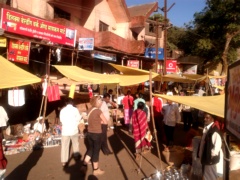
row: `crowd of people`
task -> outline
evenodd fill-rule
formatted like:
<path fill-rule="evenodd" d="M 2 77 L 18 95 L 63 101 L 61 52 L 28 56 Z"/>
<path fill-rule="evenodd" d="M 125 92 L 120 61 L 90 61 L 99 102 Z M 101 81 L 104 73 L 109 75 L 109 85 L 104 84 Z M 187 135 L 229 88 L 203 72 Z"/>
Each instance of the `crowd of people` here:
<path fill-rule="evenodd" d="M 103 155 L 109 155 L 113 154 L 108 145 L 107 136 L 107 132 L 109 128 L 114 129 L 113 122 L 110 116 L 110 109 L 122 107 L 124 118 L 123 124 L 128 133 L 133 137 L 135 144 L 135 156 L 137 161 L 141 155 L 141 154 L 151 152 L 152 145 L 150 139 L 145 136 L 151 131 L 151 125 L 150 123 L 153 116 L 154 120 L 158 138 L 164 148 L 163 150 L 169 152 L 174 145 L 174 136 L 175 128 L 181 120 L 184 123 L 183 130 L 187 132 L 185 146 L 192 146 L 191 141 L 194 136 L 199 135 L 198 127 L 201 125 L 200 120 L 203 124 L 203 134 L 198 153 L 200 159 L 203 166 L 203 175 L 204 179 L 215 179 L 222 173 L 217 163 L 222 162 L 221 139 L 221 128 L 215 117 L 211 114 L 198 111 L 198 120 L 195 119 L 192 108 L 188 106 L 175 103 L 169 100 L 164 100 L 153 95 L 151 104 L 153 115 L 150 117 L 151 112 L 148 104 L 144 98 L 143 94 L 138 92 L 134 96 L 129 88 L 125 95 L 120 94 L 121 98 L 116 100 L 113 94 L 113 90 L 110 90 L 103 95 L 103 97 L 97 95 L 90 98 L 90 103 L 91 107 L 87 110 L 87 134 L 86 136 L 88 144 L 86 153 L 83 159 L 81 170 L 82 172 L 86 172 L 87 166 L 91 162 L 93 170 L 93 175 L 101 175 L 105 172 L 99 168 L 99 154 L 102 149 Z M 61 161 L 63 168 L 67 167 L 70 160 L 70 142 L 72 146 L 73 156 L 75 160 L 80 160 L 81 158 L 79 151 L 79 128 L 82 117 L 79 111 L 73 104 L 73 99 L 68 98 L 65 106 L 61 109 L 59 117 L 62 128 L 61 136 Z M 34 130 L 43 133 L 46 128 L 41 117 L 34 126 Z M 8 119 L 5 113 L 1 112 L 0 118 L 7 121 Z M 167 92 L 166 95 L 173 96 L 173 92 Z M 6 160 L 3 154 L 2 161 Z"/>

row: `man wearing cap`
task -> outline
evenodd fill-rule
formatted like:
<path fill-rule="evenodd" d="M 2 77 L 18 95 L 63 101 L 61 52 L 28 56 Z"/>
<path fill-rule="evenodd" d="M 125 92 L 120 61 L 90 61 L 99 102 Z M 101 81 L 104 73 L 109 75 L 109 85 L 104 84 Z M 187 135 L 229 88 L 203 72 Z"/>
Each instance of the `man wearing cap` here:
<path fill-rule="evenodd" d="M 82 117 L 81 116 L 77 108 L 73 106 L 73 100 L 70 98 L 68 98 L 66 102 L 66 106 L 60 111 L 60 121 L 62 125 L 62 133 L 61 152 L 61 159 L 62 165 L 63 167 L 67 166 L 69 159 L 69 150 L 70 140 L 72 143 L 73 151 L 73 155 L 76 161 L 77 160 L 81 157 L 80 156 L 79 149 L 78 126 Z"/>
<path fill-rule="evenodd" d="M 37 122 L 34 124 L 33 128 L 35 132 L 37 132 L 41 133 L 45 132 L 46 128 L 46 125 L 45 124 L 42 116 L 41 116 L 37 118 Z"/>

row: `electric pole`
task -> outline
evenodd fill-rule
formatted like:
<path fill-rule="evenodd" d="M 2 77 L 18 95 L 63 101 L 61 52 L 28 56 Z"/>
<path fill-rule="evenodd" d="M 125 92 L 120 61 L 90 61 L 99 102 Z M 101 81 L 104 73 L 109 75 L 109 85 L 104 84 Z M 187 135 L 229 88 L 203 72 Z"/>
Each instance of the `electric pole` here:
<path fill-rule="evenodd" d="M 167 0 L 164 0 L 164 6 L 163 10 L 164 14 L 164 66 L 163 73 L 166 74 L 166 68 L 167 52 L 167 29 L 168 25 L 167 12 L 176 4 L 174 3 L 172 4 L 168 10 L 167 7 Z"/>

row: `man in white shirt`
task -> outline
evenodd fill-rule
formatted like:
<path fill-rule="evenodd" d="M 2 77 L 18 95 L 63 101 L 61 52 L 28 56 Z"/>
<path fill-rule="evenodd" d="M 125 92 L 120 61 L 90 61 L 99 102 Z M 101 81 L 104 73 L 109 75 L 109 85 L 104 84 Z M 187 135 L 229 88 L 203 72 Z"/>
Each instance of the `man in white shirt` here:
<path fill-rule="evenodd" d="M 214 123 L 214 119 L 212 114 L 206 113 L 204 117 L 204 124 L 205 126 L 203 130 L 203 135 L 200 144 L 198 155 L 201 161 L 203 173 L 203 179 L 206 180 L 215 180 L 219 178 L 219 176 L 222 176 L 223 172 L 223 153 L 221 148 L 222 146 L 222 141 L 219 129 L 217 127 Z"/>
<path fill-rule="evenodd" d="M 44 131 L 45 133 L 46 127 L 46 126 L 42 116 L 41 116 L 37 118 L 37 122 L 35 123 L 33 127 L 34 131 L 38 132 L 42 134 Z"/>
<path fill-rule="evenodd" d="M 103 152 L 105 155 L 109 155 L 112 154 L 112 153 L 109 148 L 108 146 L 107 139 L 107 133 L 108 125 L 110 125 L 110 127 L 113 127 L 112 124 L 110 116 L 109 109 L 107 105 L 109 103 L 111 103 L 114 107 L 115 105 L 115 103 L 111 102 L 110 99 L 110 94 L 106 93 L 105 93 L 103 97 L 103 101 L 101 106 L 100 108 L 103 113 L 103 114 L 106 119 L 108 123 L 108 124 L 102 124 L 102 143 L 101 148 Z"/>
<path fill-rule="evenodd" d="M 80 156 L 79 149 L 78 126 L 82 117 L 81 116 L 77 108 L 73 106 L 73 100 L 70 98 L 67 99 L 67 104 L 60 112 L 60 121 L 62 125 L 62 134 L 61 153 L 61 161 L 64 168 L 68 163 L 69 159 L 69 150 L 70 140 L 72 143 L 73 151 L 75 160 L 79 160 Z"/>
<path fill-rule="evenodd" d="M 166 146 L 165 150 L 168 150 L 168 146 L 173 146 L 173 141 L 175 140 L 173 139 L 175 127 L 177 123 L 181 121 L 181 117 L 179 111 L 178 105 L 177 104 L 173 104 L 173 102 L 169 100 L 167 100 L 167 105 L 163 106 L 162 111 L 163 111 L 164 119 L 163 117 L 164 126 L 164 130 L 166 137 L 167 143 L 166 141 L 167 148 Z"/>

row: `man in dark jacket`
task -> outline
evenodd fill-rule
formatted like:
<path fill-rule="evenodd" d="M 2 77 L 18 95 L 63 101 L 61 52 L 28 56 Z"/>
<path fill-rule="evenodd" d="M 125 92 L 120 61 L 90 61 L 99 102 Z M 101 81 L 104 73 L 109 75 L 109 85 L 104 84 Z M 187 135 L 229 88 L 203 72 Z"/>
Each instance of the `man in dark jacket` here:
<path fill-rule="evenodd" d="M 213 115 L 212 115 L 208 113 L 205 114 L 204 123 L 205 126 L 203 130 L 203 135 L 200 144 L 199 152 L 198 154 L 200 158 L 202 166 L 203 172 L 203 179 L 206 180 L 213 180 L 217 179 L 221 174 L 222 176 L 223 168 L 223 164 L 222 166 L 223 159 L 223 155 L 221 147 L 222 147 L 222 141 L 221 136 L 219 130 L 215 124 L 214 125 L 214 120 Z"/>

